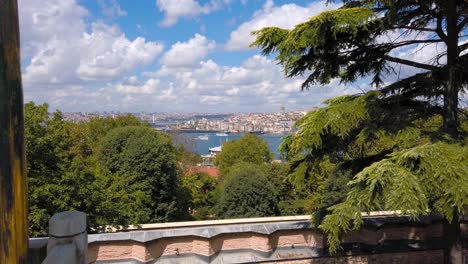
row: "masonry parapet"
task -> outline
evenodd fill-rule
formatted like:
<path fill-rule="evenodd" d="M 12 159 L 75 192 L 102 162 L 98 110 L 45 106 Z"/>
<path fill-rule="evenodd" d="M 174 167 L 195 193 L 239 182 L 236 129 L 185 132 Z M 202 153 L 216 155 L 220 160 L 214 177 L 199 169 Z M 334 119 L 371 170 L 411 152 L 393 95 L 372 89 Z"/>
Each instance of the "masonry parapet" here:
<path fill-rule="evenodd" d="M 336 256 L 332 256 L 328 253 L 326 240 L 323 235 L 310 221 L 310 216 L 302 216 L 238 219 L 155 224 L 150 224 L 133 227 L 126 231 L 88 235 L 88 263 L 113 263 L 117 262 L 132 263 L 262 263 L 266 262 L 281 263 L 377 263 L 442 263 L 443 234 L 441 218 L 436 216 L 425 216 L 413 221 L 408 217 L 394 216 L 394 212 L 374 212 L 364 218 L 364 224 L 362 230 L 349 233 L 343 238 L 342 251 Z M 465 217 L 461 224 L 465 245 L 468 238 L 468 223 Z M 468 251 L 465 246 L 465 257 Z"/>

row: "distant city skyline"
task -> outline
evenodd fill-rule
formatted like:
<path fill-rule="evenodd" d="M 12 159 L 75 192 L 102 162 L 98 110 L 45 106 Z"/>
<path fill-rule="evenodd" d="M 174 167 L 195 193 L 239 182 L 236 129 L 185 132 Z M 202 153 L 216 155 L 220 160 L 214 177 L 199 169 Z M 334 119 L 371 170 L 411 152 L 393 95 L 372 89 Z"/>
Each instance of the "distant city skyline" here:
<path fill-rule="evenodd" d="M 88 0 L 19 0 L 22 67 L 25 101 L 48 102 L 51 110 L 57 109 L 68 112 L 117 110 L 128 112 L 152 111 L 165 112 L 277 112 L 283 104 L 288 110 L 308 109 L 319 105 L 326 99 L 340 95 L 360 92 L 368 84 L 346 86 L 333 79 L 329 85 L 312 87 L 309 91 L 301 92 L 302 78 L 286 79 L 281 69 L 272 58 L 261 56 L 259 50 L 247 47 L 254 40 L 249 32 L 267 26 L 290 28 L 325 10 L 336 8 L 340 3 L 326 4 L 325 0 L 316 1 L 258 0 L 158 0 L 154 1 Z"/>

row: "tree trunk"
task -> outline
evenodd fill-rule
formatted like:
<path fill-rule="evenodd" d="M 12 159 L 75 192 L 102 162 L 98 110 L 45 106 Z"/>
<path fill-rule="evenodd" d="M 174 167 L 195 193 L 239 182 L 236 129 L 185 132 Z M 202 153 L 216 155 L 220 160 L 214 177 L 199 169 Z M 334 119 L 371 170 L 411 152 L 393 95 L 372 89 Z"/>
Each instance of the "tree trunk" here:
<path fill-rule="evenodd" d="M 447 52 L 448 82 L 445 89 L 444 96 L 444 105 L 443 128 L 444 131 L 454 138 L 458 138 L 458 101 L 459 79 L 458 75 L 459 71 L 457 64 L 459 55 L 458 46 L 458 33 L 457 24 L 458 16 L 456 8 L 457 0 L 447 0 L 445 7 L 446 28 L 447 36 L 445 42 L 447 46 Z M 458 212 L 454 209 L 454 217 L 451 223 L 445 220 L 444 221 L 444 237 L 445 241 L 444 256 L 444 264 L 463 264 L 463 255 L 461 243 L 461 233 Z"/>
<path fill-rule="evenodd" d="M 0 0 L 0 263 L 26 263 L 27 259 L 28 241 L 27 200 L 26 171 L 26 165 L 24 139 L 24 124 L 23 99 L 20 68 L 18 10 L 16 0 Z"/>
<path fill-rule="evenodd" d="M 444 104 L 443 131 L 455 138 L 458 136 L 458 119 L 457 115 L 458 109 L 458 93 L 459 87 L 458 76 L 459 70 L 457 66 L 457 62 L 459 54 L 458 49 L 458 35 L 457 22 L 458 16 L 456 10 L 456 0 L 448 0 L 446 6 L 445 12 L 446 18 L 446 25 L 447 37 L 445 42 L 447 46 L 447 56 L 448 78 L 448 82 L 444 94 Z"/>

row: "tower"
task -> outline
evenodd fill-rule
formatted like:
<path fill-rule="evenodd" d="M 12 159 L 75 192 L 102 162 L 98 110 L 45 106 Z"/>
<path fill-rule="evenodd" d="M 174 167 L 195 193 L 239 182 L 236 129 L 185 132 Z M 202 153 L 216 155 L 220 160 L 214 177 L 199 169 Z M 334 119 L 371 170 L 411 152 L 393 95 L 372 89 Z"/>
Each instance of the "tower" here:
<path fill-rule="evenodd" d="M 285 107 L 283 103 L 280 108 L 280 112 L 283 114 L 285 114 Z"/>

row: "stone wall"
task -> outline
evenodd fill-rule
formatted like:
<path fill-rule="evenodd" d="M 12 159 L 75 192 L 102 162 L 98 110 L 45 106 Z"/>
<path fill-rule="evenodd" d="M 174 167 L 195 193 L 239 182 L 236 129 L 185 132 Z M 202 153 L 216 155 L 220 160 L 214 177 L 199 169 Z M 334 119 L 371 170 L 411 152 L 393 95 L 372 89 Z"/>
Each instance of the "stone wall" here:
<path fill-rule="evenodd" d="M 189 222 L 145 225 L 123 232 L 119 232 L 88 235 L 88 263 L 274 263 L 347 264 L 382 263 L 386 264 L 441 263 L 443 259 L 442 250 L 444 243 L 440 218 L 434 217 L 423 217 L 415 222 L 406 217 L 398 217 L 376 215 L 365 218 L 363 229 L 350 233 L 343 238 L 342 250 L 338 255 L 332 256 L 328 253 L 326 240 L 317 228 L 313 226 L 309 220 L 310 216 L 278 217 Z M 465 218 L 462 222 L 461 228 L 464 239 L 464 247 L 465 263 L 468 264 L 468 223 Z M 47 243 L 47 238 L 30 240 L 30 250 L 35 250 L 38 256 L 42 256 L 41 247 Z"/>
<path fill-rule="evenodd" d="M 343 240 L 343 249 L 338 256 L 330 256 L 323 236 L 309 221 L 309 217 L 289 217 L 272 218 L 268 221 L 243 223 L 244 219 L 209 222 L 204 221 L 192 222 L 192 226 L 182 223 L 180 227 L 172 223 L 168 229 L 163 224 L 143 227 L 139 230 L 107 234 L 89 235 L 89 263 L 150 263 L 301 263 L 322 264 L 337 263 L 350 264 L 373 263 L 442 263 L 442 251 L 443 245 L 441 220 L 435 217 L 424 217 L 415 222 L 405 217 L 368 217 L 362 230 L 348 234 Z M 466 240 L 468 236 L 468 224 L 462 223 L 462 229 Z M 465 256 L 468 256 L 468 249 L 465 248 Z"/>

